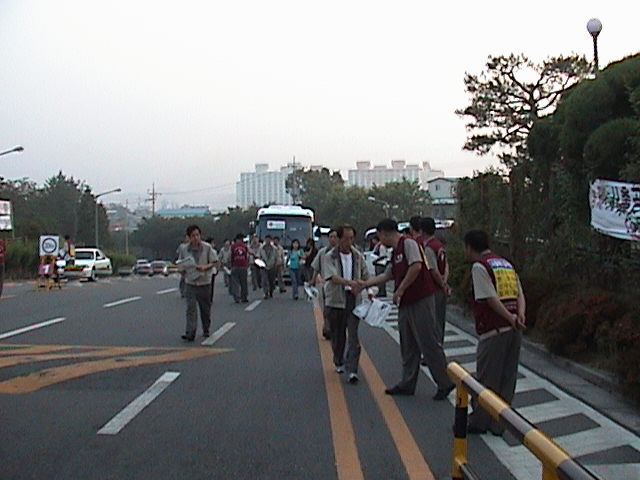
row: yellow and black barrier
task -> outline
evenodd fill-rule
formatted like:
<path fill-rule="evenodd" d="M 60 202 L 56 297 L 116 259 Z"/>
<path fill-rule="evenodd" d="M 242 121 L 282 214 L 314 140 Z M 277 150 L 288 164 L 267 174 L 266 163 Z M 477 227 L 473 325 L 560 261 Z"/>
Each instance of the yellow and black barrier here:
<path fill-rule="evenodd" d="M 478 382 L 472 375 L 456 362 L 450 362 L 447 368 L 448 375 L 456 384 L 456 408 L 454 428 L 452 480 L 459 480 L 467 479 L 472 480 L 479 478 L 471 469 L 467 461 L 467 418 L 469 395 L 476 399 L 478 408 L 482 408 L 503 427 L 515 436 L 542 464 L 542 480 L 598 480 L 598 478 L 576 461 L 564 450 L 511 407 L 495 393 Z"/>

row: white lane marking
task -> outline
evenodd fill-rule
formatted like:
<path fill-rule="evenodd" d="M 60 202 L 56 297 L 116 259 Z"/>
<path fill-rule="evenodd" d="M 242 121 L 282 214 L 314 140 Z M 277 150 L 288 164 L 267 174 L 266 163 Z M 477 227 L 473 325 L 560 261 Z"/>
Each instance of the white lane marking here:
<path fill-rule="evenodd" d="M 116 301 L 109 303 L 103 305 L 104 308 L 109 308 L 117 306 L 135 301 L 139 300 L 143 297 L 137 296 L 133 296 L 135 297 L 131 297 Z"/>
<path fill-rule="evenodd" d="M 161 290 L 156 292 L 157 295 L 162 295 L 173 292 L 177 291 L 179 289 L 176 287 L 172 288 L 166 289 L 165 290 Z"/>
<path fill-rule="evenodd" d="M 174 381 L 179 377 L 180 373 L 168 371 L 163 374 L 155 383 L 139 396 L 130 403 L 106 424 L 96 434 L 105 435 L 113 435 L 117 434 L 157 397 Z"/>
<path fill-rule="evenodd" d="M 249 312 L 253 311 L 256 307 L 262 303 L 262 300 L 256 300 L 253 302 L 245 308 L 245 311 Z"/>
<path fill-rule="evenodd" d="M 201 345 L 206 346 L 211 346 L 236 325 L 236 323 L 232 322 L 227 322 L 220 328 L 209 337 L 202 342 Z"/>
<path fill-rule="evenodd" d="M 7 295 L 2 295 L 0 298 L 5 299 L 11 298 L 15 298 L 17 296 L 14 294 L 11 294 Z"/>
<path fill-rule="evenodd" d="M 0 335 L 0 340 L 21 334 L 30 331 L 45 327 L 59 323 L 65 321 L 66 317 L 60 317 L 49 320 L 11 331 L 1 334 Z"/>

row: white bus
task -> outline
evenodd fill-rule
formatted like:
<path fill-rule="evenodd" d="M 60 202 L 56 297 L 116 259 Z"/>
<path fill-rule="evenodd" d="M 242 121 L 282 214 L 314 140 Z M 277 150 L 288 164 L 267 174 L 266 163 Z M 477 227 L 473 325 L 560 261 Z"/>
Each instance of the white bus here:
<path fill-rule="evenodd" d="M 313 238 L 313 234 L 314 214 L 313 210 L 299 206 L 271 205 L 271 206 L 260 208 L 257 213 L 256 232 L 259 238 L 263 240 L 266 235 L 273 237 L 279 237 L 281 245 L 288 250 L 291 246 L 292 240 L 297 239 L 300 243 L 302 249 L 309 238 Z"/>

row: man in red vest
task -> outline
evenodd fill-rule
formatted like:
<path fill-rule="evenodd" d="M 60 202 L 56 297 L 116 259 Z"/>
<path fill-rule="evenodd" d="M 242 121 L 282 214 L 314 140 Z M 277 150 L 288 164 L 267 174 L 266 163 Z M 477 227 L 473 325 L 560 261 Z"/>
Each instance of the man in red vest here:
<path fill-rule="evenodd" d="M 249 252 L 248 248 L 244 242 L 242 234 L 237 234 L 234 243 L 230 246 L 231 266 L 231 277 L 233 297 L 236 303 L 248 303 L 248 286 L 247 281 L 248 277 L 249 257 Z"/>
<path fill-rule="evenodd" d="M 448 277 L 448 265 L 445 248 L 441 241 L 435 235 L 436 227 L 435 220 L 430 217 L 426 217 L 421 220 L 421 234 L 422 244 L 430 264 L 436 266 L 430 272 L 436 285 L 437 289 L 434 295 L 435 302 L 436 322 L 438 329 L 438 338 L 440 342 L 444 342 L 447 297 L 450 293 L 450 288 L 447 283 Z"/>
<path fill-rule="evenodd" d="M 518 276 L 510 262 L 490 251 L 487 233 L 476 230 L 467 232 L 464 237 L 465 255 L 473 262 L 472 271 L 472 281 L 473 295 L 471 302 L 473 309 L 478 337 L 476 376 L 478 381 L 504 399 L 507 403 L 511 403 L 514 397 L 522 336 L 522 331 L 525 327 L 525 314 L 526 302 Z M 503 429 L 482 409 L 474 401 L 474 412 L 469 416 L 468 433 L 485 433 L 489 428 L 495 435 L 500 435 Z"/>
<path fill-rule="evenodd" d="M 384 273 L 366 281 L 360 282 L 364 288 L 394 279 L 395 283 L 393 302 L 399 306 L 398 322 L 403 370 L 401 381 L 395 386 L 384 391 L 390 395 L 414 395 L 420 369 L 421 355 L 427 364 L 438 388 L 433 400 L 445 400 L 454 387 L 446 372 L 446 361 L 442 345 L 438 342 L 435 321 L 434 293 L 436 289 L 429 273 L 426 258 L 421 246 L 411 237 L 400 233 L 396 222 L 391 219 L 385 219 L 378 224 L 377 229 L 380 240 L 387 247 L 393 248 L 391 263 Z"/>

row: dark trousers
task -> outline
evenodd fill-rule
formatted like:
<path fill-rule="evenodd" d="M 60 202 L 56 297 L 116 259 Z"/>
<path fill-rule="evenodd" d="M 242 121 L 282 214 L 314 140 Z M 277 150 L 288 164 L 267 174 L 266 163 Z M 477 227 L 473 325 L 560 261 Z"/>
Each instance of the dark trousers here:
<path fill-rule="evenodd" d="M 248 287 L 247 280 L 248 271 L 247 267 L 232 267 L 231 272 L 231 277 L 233 296 L 235 301 L 238 302 L 243 301 L 243 302 L 247 301 L 248 291 Z"/>
<path fill-rule="evenodd" d="M 211 321 L 211 285 L 209 284 L 198 286 L 186 284 L 186 335 L 190 337 L 194 337 L 197 330 L 197 309 L 199 308 L 203 332 L 209 332 Z"/>
<path fill-rule="evenodd" d="M 277 267 L 274 267 L 270 269 L 262 269 L 262 284 L 265 295 L 272 296 L 275 288 L 275 284 L 277 273 Z"/>
<path fill-rule="evenodd" d="M 337 366 L 345 364 L 347 373 L 357 373 L 361 348 L 358 335 L 359 320 L 352 312 L 355 307 L 355 296 L 347 292 L 346 307 L 345 309 L 331 307 L 327 307 L 327 314 L 329 321 L 334 364 Z M 345 355 L 345 346 L 347 346 L 346 358 Z"/>
<path fill-rule="evenodd" d="M 186 290 L 185 275 L 186 274 L 182 273 L 180 275 L 179 287 L 179 291 L 182 298 L 184 298 L 186 295 Z"/>
<path fill-rule="evenodd" d="M 408 305 L 399 306 L 398 322 L 403 369 L 402 379 L 399 384 L 400 388 L 413 392 L 415 390 L 420 369 L 421 356 L 426 362 L 433 378 L 439 389 L 446 389 L 453 384 L 446 372 L 446 360 L 442 345 L 438 340 L 437 328 L 435 321 L 435 309 L 434 296 L 430 296 Z"/>
<path fill-rule="evenodd" d="M 442 290 L 438 290 L 434 293 L 435 305 L 435 318 L 437 330 L 438 337 L 438 341 L 443 344 L 444 338 L 446 318 L 447 297 L 446 293 Z"/>
<path fill-rule="evenodd" d="M 261 287 L 261 269 L 256 265 L 252 265 L 251 268 L 251 272 L 252 286 L 254 291 Z"/>
<path fill-rule="evenodd" d="M 478 381 L 501 397 L 508 405 L 512 402 L 515 392 L 522 336 L 521 331 L 511 330 L 479 341 L 477 349 L 477 356 L 476 377 Z M 491 418 L 483 409 L 472 402 L 474 409 L 469 418 L 469 425 L 482 430 L 490 429 L 500 433 L 503 429 L 495 422 Z"/>

